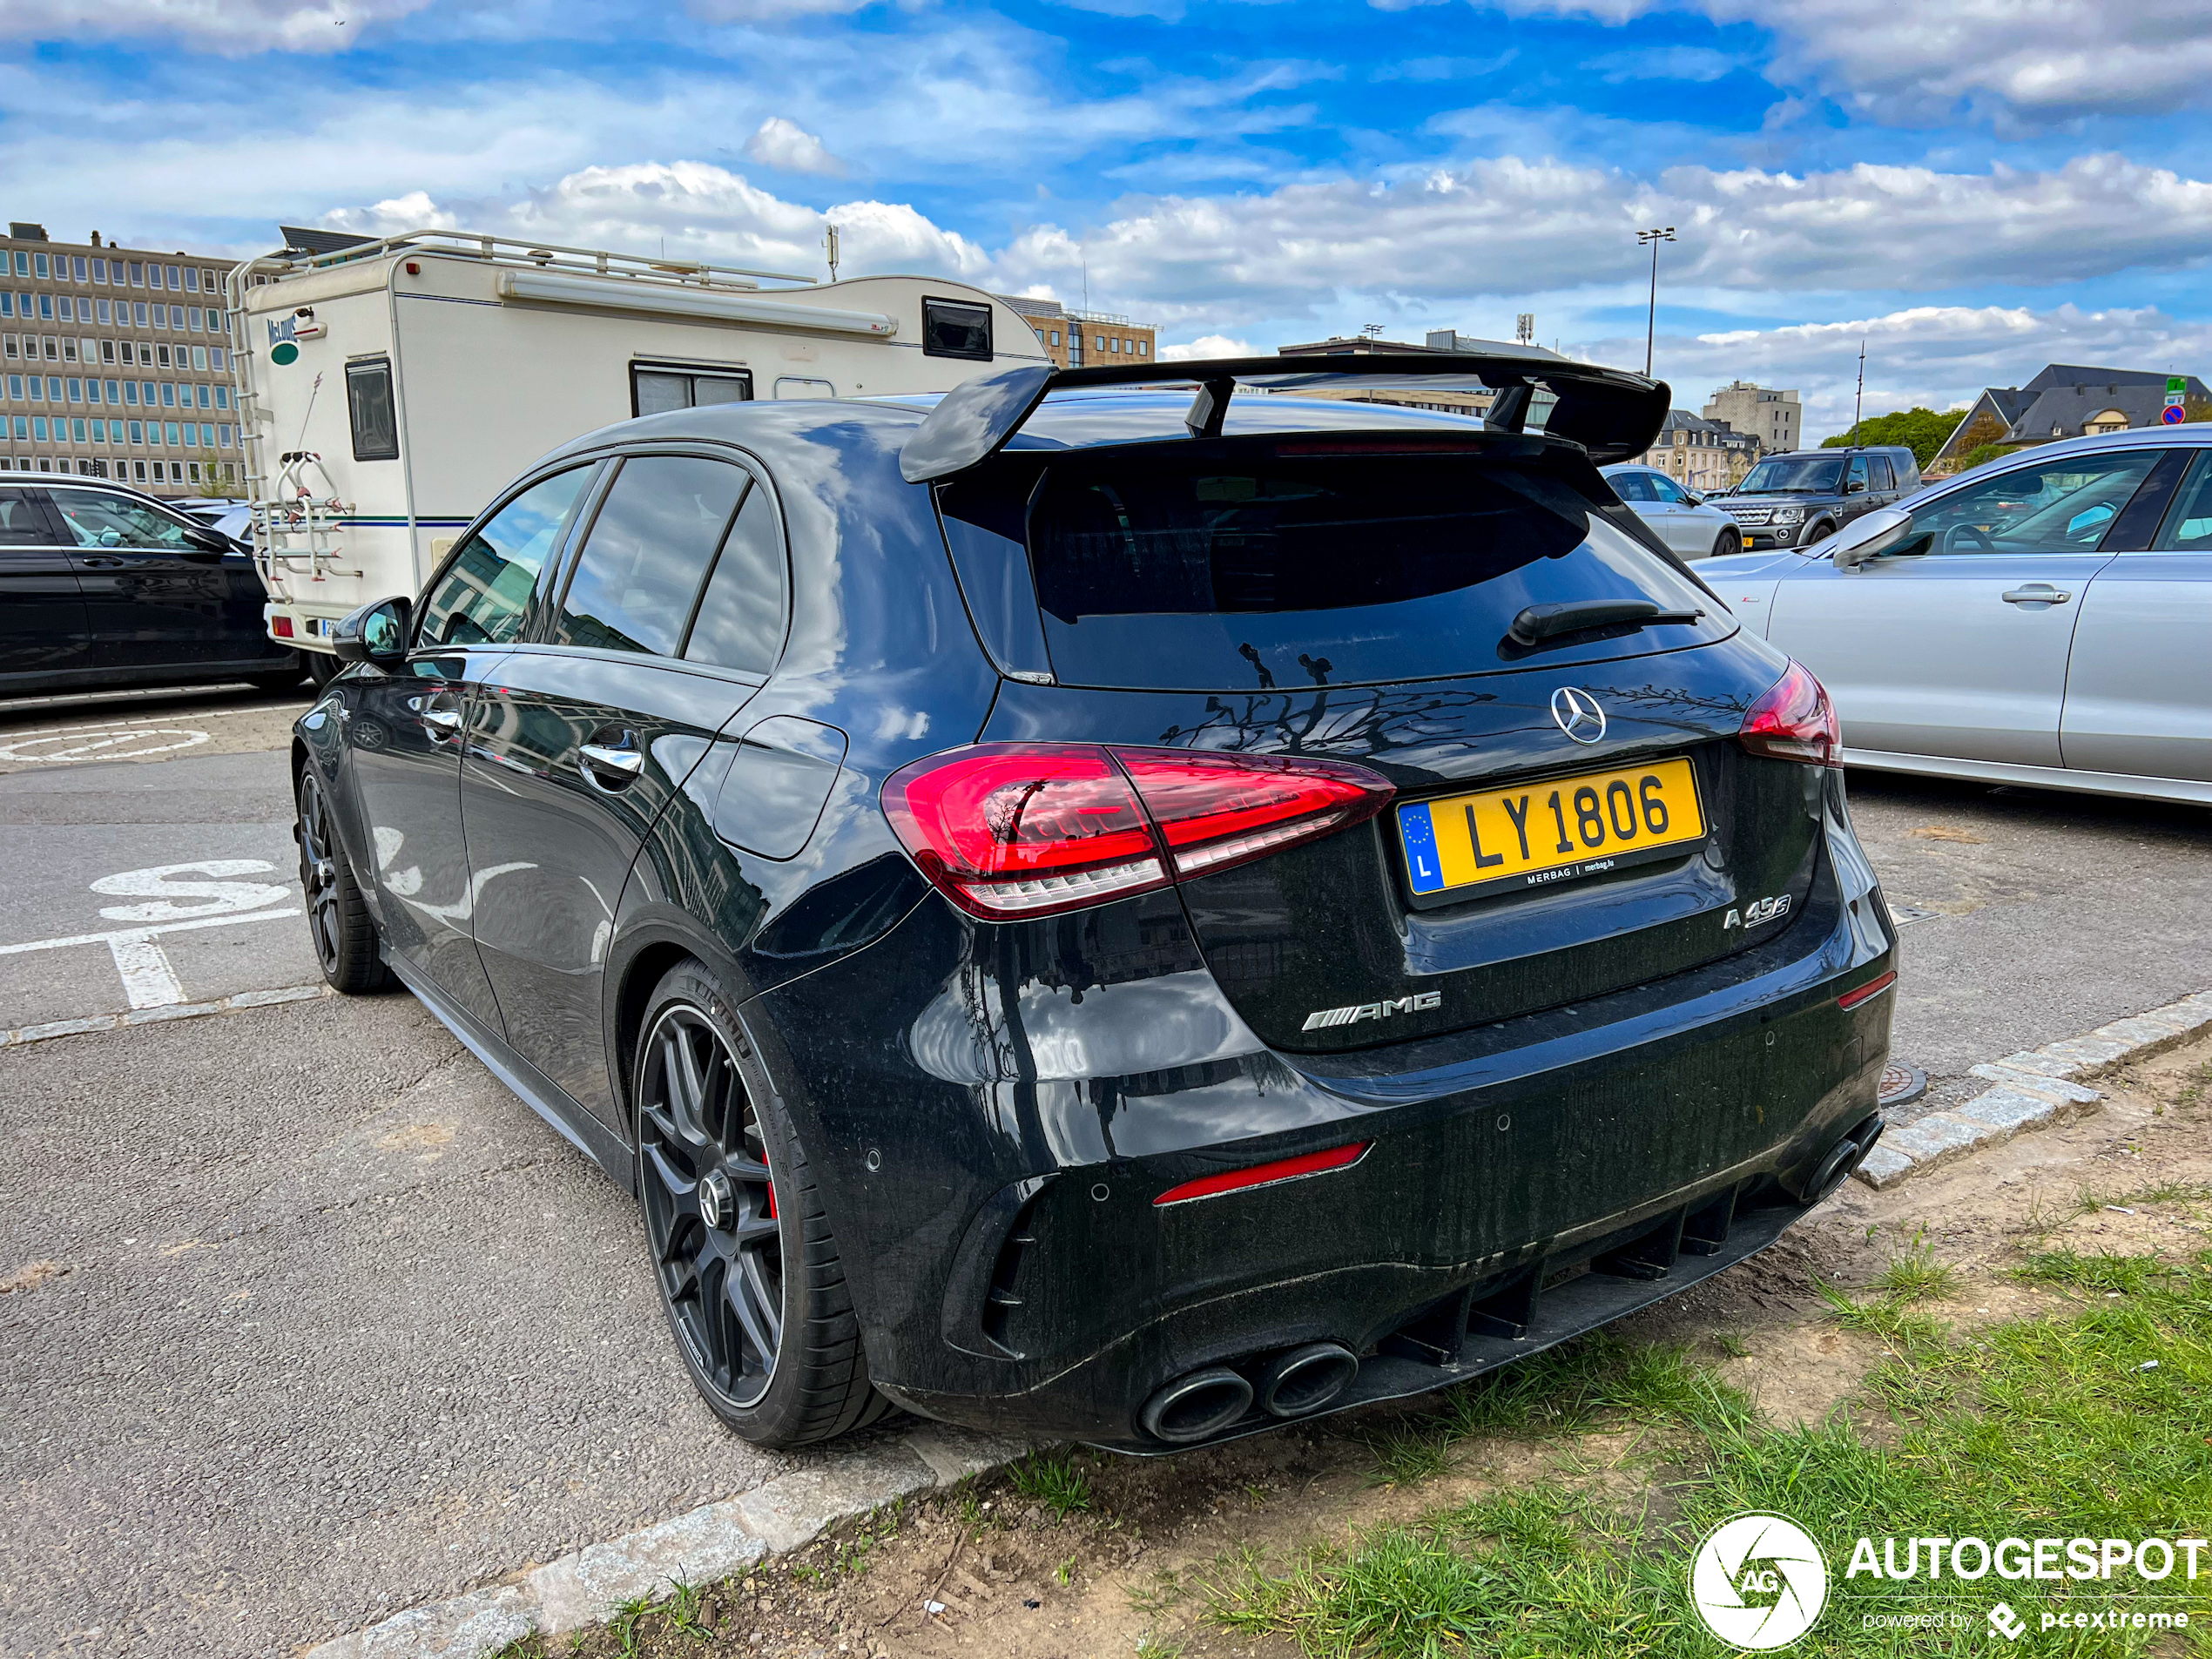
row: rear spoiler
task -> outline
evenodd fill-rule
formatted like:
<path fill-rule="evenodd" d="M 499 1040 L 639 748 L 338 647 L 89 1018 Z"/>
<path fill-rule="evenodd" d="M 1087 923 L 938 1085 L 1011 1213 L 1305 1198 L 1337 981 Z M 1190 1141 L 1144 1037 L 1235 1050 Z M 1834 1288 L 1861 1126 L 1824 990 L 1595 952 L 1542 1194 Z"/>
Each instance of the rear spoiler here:
<path fill-rule="evenodd" d="M 1537 393 L 1548 392 L 1554 399 L 1540 430 L 1575 443 L 1601 466 L 1641 455 L 1654 443 L 1671 403 L 1669 386 L 1638 374 L 1539 355 L 1501 353 L 1375 354 L 1335 360 L 1342 368 L 1271 356 L 1068 369 L 1029 363 L 978 376 L 946 393 L 900 454 L 902 475 L 910 483 L 941 480 L 976 466 L 1004 447 L 1051 393 L 1111 387 L 1197 385 L 1185 423 L 1194 439 L 1220 436 L 1233 389 L 1240 383 L 1283 392 L 1325 386 L 1333 389 L 1362 386 L 1487 390 L 1497 393 L 1484 424 L 1494 432 L 1521 433 Z"/>

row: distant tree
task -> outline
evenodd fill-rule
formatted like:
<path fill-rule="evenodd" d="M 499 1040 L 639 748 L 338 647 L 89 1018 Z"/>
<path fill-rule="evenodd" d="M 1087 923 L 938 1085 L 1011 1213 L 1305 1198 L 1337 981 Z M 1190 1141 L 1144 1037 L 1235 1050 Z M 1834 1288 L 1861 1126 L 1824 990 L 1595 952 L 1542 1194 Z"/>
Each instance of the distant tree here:
<path fill-rule="evenodd" d="M 2188 396 L 2185 402 L 2185 422 L 2198 422 L 2212 421 L 2212 401 L 2191 395 Z"/>
<path fill-rule="evenodd" d="M 1919 465 L 1926 467 L 1965 416 L 1965 411 L 1939 412 L 1918 405 L 1912 408 L 1866 418 L 1858 423 L 1857 442 L 1862 445 L 1905 446 L 1912 449 Z M 1844 432 L 1824 440 L 1823 447 L 1845 447 L 1853 441 L 1848 428 Z"/>
<path fill-rule="evenodd" d="M 2010 448 L 1997 443 L 1984 443 L 1966 453 L 1959 461 L 1953 473 L 1953 476 L 1990 462 L 2006 457 L 2013 452 Z"/>

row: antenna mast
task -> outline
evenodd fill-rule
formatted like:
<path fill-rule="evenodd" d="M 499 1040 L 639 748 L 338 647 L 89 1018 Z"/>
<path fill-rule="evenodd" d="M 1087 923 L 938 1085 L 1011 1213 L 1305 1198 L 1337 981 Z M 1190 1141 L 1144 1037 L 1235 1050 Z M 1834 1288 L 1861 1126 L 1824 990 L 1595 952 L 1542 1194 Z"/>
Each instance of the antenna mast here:
<path fill-rule="evenodd" d="M 1854 419 L 1850 447 L 1857 448 L 1863 407 L 1864 380 L 1866 341 L 1863 335 L 1861 350 L 1858 356 L 1858 387 L 1855 399 Z"/>

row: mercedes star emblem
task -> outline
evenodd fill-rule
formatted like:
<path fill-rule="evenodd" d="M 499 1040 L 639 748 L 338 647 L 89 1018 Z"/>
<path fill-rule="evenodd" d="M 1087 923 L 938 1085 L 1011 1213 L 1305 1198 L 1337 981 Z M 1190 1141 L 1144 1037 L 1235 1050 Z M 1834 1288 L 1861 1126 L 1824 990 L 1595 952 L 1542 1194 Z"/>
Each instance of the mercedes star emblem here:
<path fill-rule="evenodd" d="M 1590 745 L 1602 740 L 1607 730 L 1607 716 L 1591 694 L 1577 688 L 1561 687 L 1551 697 L 1551 711 L 1555 722 L 1565 735 L 1579 744 Z"/>

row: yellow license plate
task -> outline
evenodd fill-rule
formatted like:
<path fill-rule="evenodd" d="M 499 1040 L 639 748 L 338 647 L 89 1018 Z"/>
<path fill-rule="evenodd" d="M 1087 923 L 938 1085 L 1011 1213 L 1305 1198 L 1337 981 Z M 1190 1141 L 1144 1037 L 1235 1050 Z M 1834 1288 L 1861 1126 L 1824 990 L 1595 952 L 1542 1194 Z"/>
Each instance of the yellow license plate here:
<path fill-rule="evenodd" d="M 1691 763 L 1683 758 L 1634 767 L 1400 805 L 1396 816 L 1411 885 L 1417 900 L 1446 894 L 1455 900 L 1493 890 L 1521 889 L 1546 886 L 1680 852 L 1707 835 Z"/>

